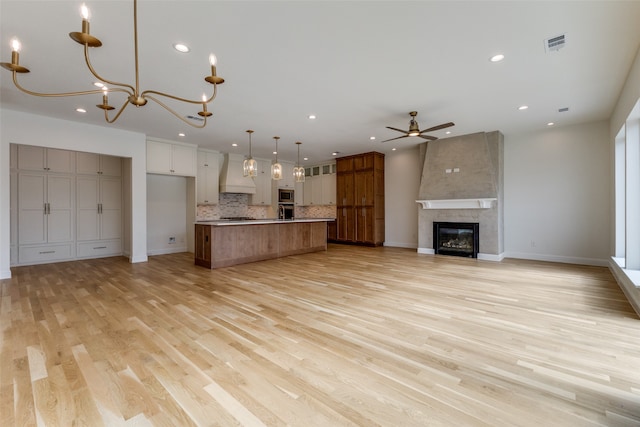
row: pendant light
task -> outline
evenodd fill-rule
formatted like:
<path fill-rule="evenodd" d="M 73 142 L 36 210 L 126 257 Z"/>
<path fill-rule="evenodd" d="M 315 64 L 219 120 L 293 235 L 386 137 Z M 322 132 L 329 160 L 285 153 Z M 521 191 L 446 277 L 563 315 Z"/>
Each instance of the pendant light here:
<path fill-rule="evenodd" d="M 296 144 L 298 148 L 297 159 L 297 165 L 294 167 L 293 172 L 294 177 L 296 182 L 304 182 L 305 180 L 305 173 L 304 169 L 300 164 L 300 146 L 302 143 L 298 141 Z"/>
<path fill-rule="evenodd" d="M 275 154 L 276 156 L 275 161 L 276 162 L 271 165 L 271 178 L 274 180 L 281 180 L 283 177 L 283 172 L 282 165 L 278 163 L 278 140 L 281 138 L 278 136 L 274 136 L 276 149 L 275 150 Z"/>
<path fill-rule="evenodd" d="M 253 178 L 257 176 L 257 162 L 252 157 L 251 135 L 255 131 L 251 130 L 246 131 L 249 135 L 249 157 L 243 161 L 243 176 L 247 177 L 248 176 Z"/>

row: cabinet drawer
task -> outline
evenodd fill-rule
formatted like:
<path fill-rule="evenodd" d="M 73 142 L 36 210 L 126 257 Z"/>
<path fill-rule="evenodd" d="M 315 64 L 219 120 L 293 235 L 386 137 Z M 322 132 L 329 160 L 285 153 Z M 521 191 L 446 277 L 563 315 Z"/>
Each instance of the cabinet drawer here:
<path fill-rule="evenodd" d="M 24 264 L 44 262 L 67 259 L 73 258 L 72 250 L 72 246 L 71 242 L 66 244 L 39 246 L 21 246 L 18 250 L 18 260 L 20 264 Z"/>
<path fill-rule="evenodd" d="M 122 255 L 122 249 L 121 242 L 118 238 L 117 240 L 87 242 L 77 243 L 77 258 L 92 258 L 104 256 Z"/>

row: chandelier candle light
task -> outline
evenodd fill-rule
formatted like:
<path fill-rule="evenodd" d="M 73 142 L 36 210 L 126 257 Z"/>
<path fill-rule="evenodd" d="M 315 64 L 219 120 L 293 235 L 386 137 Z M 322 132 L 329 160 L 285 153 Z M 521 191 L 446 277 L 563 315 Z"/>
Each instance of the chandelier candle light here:
<path fill-rule="evenodd" d="M 100 76 L 94 69 L 89 58 L 89 47 L 102 47 L 102 42 L 90 34 L 89 27 L 89 9 L 83 4 L 81 8 L 82 22 L 82 31 L 69 33 L 70 37 L 78 43 L 84 45 L 84 54 L 86 65 L 93 76 L 102 82 L 111 85 L 111 89 L 104 87 L 100 89 L 83 91 L 60 93 L 40 93 L 31 91 L 24 88 L 18 83 L 17 73 L 29 73 L 29 69 L 19 64 L 20 43 L 16 38 L 11 41 L 12 54 L 10 63 L 0 63 L 2 67 L 12 72 L 14 85 L 23 92 L 30 95 L 45 97 L 62 97 L 95 94 L 103 93 L 103 103 L 96 106 L 104 111 L 106 122 L 111 123 L 116 121 L 129 103 L 138 107 L 143 106 L 150 100 L 155 102 L 182 121 L 196 128 L 204 128 L 206 124 L 206 119 L 213 114 L 207 111 L 207 104 L 217 96 L 217 85 L 222 84 L 224 79 L 216 75 L 216 57 L 212 53 L 209 57 L 211 69 L 211 74 L 203 79 L 214 86 L 211 98 L 203 95 L 201 100 L 192 100 L 179 97 L 158 91 L 150 90 L 140 91 L 139 80 L 137 14 L 137 0 L 134 0 L 133 5 L 135 64 L 135 87 L 131 85 L 108 80 Z M 193 124 L 169 107 L 155 96 L 159 96 L 191 104 L 198 104 L 202 106 L 202 110 L 197 114 L 204 118 L 203 124 Z M 110 119 L 107 112 L 116 109 L 108 103 L 108 92 L 122 92 L 126 94 L 127 98 L 114 117 Z"/>
<path fill-rule="evenodd" d="M 273 180 L 281 180 L 283 177 L 283 172 L 281 164 L 278 163 L 278 140 L 281 138 L 278 136 L 274 136 L 273 139 L 274 137 L 276 144 L 275 156 L 275 161 L 276 162 L 271 165 L 271 176 Z"/>
<path fill-rule="evenodd" d="M 304 182 L 305 180 L 305 172 L 304 167 L 300 166 L 300 145 L 303 143 L 298 141 L 299 142 L 296 142 L 298 154 L 297 155 L 297 163 L 293 170 L 293 174 L 296 182 Z"/>
<path fill-rule="evenodd" d="M 253 178 L 257 176 L 257 164 L 256 160 L 252 158 L 251 147 L 251 136 L 254 131 L 252 130 L 245 131 L 249 134 L 249 157 L 244 160 L 243 165 L 243 176 L 247 177 L 248 176 Z"/>

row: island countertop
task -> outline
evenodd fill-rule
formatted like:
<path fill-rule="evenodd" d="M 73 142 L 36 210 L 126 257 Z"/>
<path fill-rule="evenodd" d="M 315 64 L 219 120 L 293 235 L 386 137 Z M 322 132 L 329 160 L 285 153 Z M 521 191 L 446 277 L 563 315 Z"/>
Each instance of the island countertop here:
<path fill-rule="evenodd" d="M 327 223 L 334 222 L 333 218 L 303 218 L 291 220 L 265 219 L 247 220 L 223 220 L 199 221 L 195 223 L 195 264 L 209 268 L 215 268 L 318 251 L 327 250 Z"/>
<path fill-rule="evenodd" d="M 218 219 L 202 221 L 196 221 L 195 224 L 198 225 L 222 226 L 239 225 L 247 225 L 270 224 L 295 223 L 324 222 L 330 222 L 335 221 L 335 218 L 310 218 L 288 219 L 277 219 L 260 219 L 238 220 L 226 220 Z"/>

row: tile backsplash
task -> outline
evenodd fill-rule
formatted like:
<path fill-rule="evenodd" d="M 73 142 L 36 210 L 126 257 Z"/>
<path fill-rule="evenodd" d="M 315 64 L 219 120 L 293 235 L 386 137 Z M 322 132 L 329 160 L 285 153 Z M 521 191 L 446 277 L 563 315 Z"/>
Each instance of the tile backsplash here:
<path fill-rule="evenodd" d="M 277 217 L 277 214 L 271 206 L 253 206 L 249 205 L 250 195 L 246 194 L 232 193 L 220 193 L 219 198 L 219 203 L 216 205 L 197 205 L 196 221 L 204 221 L 220 219 L 222 217 L 250 217 L 258 219 L 271 218 Z M 313 206 L 295 207 L 294 214 L 296 218 L 336 218 L 336 206 Z"/>

